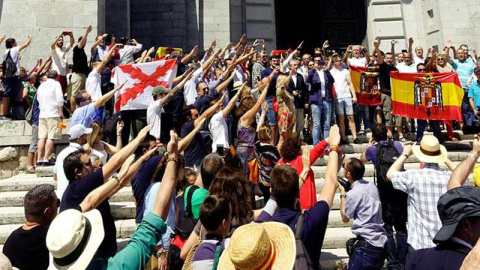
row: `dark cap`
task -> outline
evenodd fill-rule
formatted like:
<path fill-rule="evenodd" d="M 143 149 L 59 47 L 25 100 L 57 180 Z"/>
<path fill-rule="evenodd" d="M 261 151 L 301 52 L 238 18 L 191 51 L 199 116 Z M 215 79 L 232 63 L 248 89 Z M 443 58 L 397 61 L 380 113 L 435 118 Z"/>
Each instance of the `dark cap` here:
<path fill-rule="evenodd" d="M 452 189 L 443 194 L 439 199 L 437 207 L 440 218 L 442 222 L 442 228 L 438 231 L 433 240 L 436 243 L 438 243 L 446 241 L 452 237 L 460 221 L 466 218 L 473 217 L 480 217 L 480 188 L 471 186 L 465 186 Z"/>
<path fill-rule="evenodd" d="M 474 73 L 476 73 L 480 71 L 480 66 L 476 66 L 474 69 Z"/>

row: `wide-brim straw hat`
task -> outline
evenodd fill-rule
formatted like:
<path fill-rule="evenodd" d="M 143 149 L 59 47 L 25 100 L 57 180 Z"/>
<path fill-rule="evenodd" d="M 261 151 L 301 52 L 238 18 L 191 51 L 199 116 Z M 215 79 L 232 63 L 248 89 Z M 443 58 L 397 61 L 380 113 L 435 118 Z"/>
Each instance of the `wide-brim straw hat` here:
<path fill-rule="evenodd" d="M 48 269 L 86 269 L 97 251 L 105 236 L 102 217 L 99 211 L 95 209 L 84 213 L 74 209 L 70 209 L 62 212 L 54 219 L 49 228 L 46 239 L 46 245 L 49 250 L 50 260 L 50 264 Z"/>
<path fill-rule="evenodd" d="M 416 145 L 412 146 L 412 151 L 415 156 L 422 162 L 427 163 L 444 163 L 448 159 L 447 155 L 447 151 L 445 147 L 441 145 L 436 137 L 432 135 L 425 135 L 420 143 L 420 145 Z"/>
<path fill-rule="evenodd" d="M 222 254 L 219 261 L 218 269 L 227 270 L 267 269 L 278 270 L 291 270 L 294 266 L 296 254 L 296 248 L 295 239 L 292 229 L 283 223 L 273 222 L 260 223 L 262 224 L 254 223 L 244 225 L 235 230 L 226 249 Z"/>

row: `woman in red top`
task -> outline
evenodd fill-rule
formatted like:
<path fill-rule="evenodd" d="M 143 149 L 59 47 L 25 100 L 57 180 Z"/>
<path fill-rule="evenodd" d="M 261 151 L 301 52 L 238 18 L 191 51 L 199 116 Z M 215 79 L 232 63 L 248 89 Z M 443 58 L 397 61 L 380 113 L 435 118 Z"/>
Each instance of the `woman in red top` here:
<path fill-rule="evenodd" d="M 302 156 L 302 141 L 297 138 L 290 138 L 285 141 L 282 148 L 280 152 L 282 157 L 275 165 L 284 164 L 289 164 L 294 167 L 297 171 L 299 176 L 303 169 Z M 317 201 L 316 195 L 315 182 L 314 174 L 311 168 L 308 174 L 300 191 L 300 201 L 301 209 L 306 210 L 310 209 Z M 313 148 L 310 153 L 310 164 L 314 164 L 314 163 L 320 156 L 324 155 L 326 147 L 329 145 L 328 138 L 322 141 Z"/>

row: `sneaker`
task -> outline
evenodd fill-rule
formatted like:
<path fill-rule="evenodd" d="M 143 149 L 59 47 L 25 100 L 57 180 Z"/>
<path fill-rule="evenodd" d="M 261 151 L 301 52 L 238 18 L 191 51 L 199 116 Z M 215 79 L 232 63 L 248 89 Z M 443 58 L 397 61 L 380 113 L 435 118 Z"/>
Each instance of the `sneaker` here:
<path fill-rule="evenodd" d="M 407 140 L 403 137 L 399 137 L 399 141 L 403 143 L 407 142 L 405 141 Z"/>
<path fill-rule="evenodd" d="M 357 138 L 356 137 L 353 141 L 354 144 L 361 144 L 361 141 Z"/>

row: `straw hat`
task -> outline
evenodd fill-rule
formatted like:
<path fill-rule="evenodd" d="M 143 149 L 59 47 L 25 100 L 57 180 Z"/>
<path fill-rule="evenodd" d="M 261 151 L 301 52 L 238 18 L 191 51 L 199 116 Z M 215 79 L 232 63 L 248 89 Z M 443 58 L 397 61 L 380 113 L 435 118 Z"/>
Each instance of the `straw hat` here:
<path fill-rule="evenodd" d="M 0 253 L 0 270 L 18 270 L 18 268 L 14 267 L 12 267 L 12 265 L 9 259 L 1 252 Z"/>
<path fill-rule="evenodd" d="M 230 240 L 228 247 L 223 253 L 219 260 L 218 269 L 227 270 L 231 269 L 242 270 L 254 269 L 291 270 L 294 264 L 296 255 L 296 249 L 295 238 L 291 228 L 284 224 L 276 222 L 267 222 L 262 224 L 254 223 L 244 225 L 235 230 Z"/>
<path fill-rule="evenodd" d="M 436 137 L 432 135 L 425 135 L 421 141 L 420 145 L 416 145 L 412 146 L 412 151 L 415 156 L 422 162 L 427 163 L 444 163 L 447 159 L 447 151 L 445 147 L 441 145 Z"/>
<path fill-rule="evenodd" d="M 69 209 L 62 212 L 54 219 L 49 228 L 46 238 L 46 245 L 50 254 L 50 265 L 48 269 L 86 269 L 104 238 L 104 233 L 102 217 L 99 211 L 95 209 L 85 213 L 73 209 Z"/>

